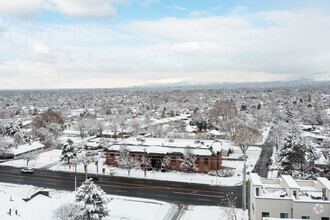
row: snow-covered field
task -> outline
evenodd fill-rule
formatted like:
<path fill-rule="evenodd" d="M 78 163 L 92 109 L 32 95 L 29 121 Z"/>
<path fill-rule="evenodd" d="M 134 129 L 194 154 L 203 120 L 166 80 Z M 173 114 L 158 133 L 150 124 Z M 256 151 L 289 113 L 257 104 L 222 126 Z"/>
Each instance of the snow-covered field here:
<path fill-rule="evenodd" d="M 39 220 L 52 219 L 53 210 L 63 204 L 74 201 L 75 196 L 74 192 L 46 189 L 27 185 L 23 185 L 0 183 L 0 219 L 8 220 L 23 219 L 30 219 Z M 171 203 L 162 202 L 154 200 L 126 197 L 120 196 L 107 195 L 111 200 L 109 203 L 110 216 L 103 219 L 112 219 L 149 220 L 157 219 L 158 220 L 167 219 L 171 219 L 179 210 L 177 206 Z M 225 220 L 223 209 L 217 206 L 188 206 L 185 210 L 178 215 L 179 219 L 199 219 L 203 218 L 210 219 L 221 219 Z M 21 200 L 29 197 L 39 190 L 44 190 L 49 191 L 49 197 L 42 195 L 38 195 L 27 202 Z M 242 216 L 243 212 L 237 208 L 238 216 Z M 11 215 L 9 215 L 9 211 L 11 208 Z"/>
<path fill-rule="evenodd" d="M 38 154 L 40 156 L 35 160 L 31 160 L 28 165 L 29 167 L 36 168 L 41 168 L 54 163 L 58 162 L 62 151 L 60 150 L 55 150 L 57 149 L 49 151 L 48 151 Z M 0 163 L 0 165 L 12 166 L 17 167 L 26 167 L 26 160 L 20 159 L 16 160 L 13 160 L 2 163 Z"/>

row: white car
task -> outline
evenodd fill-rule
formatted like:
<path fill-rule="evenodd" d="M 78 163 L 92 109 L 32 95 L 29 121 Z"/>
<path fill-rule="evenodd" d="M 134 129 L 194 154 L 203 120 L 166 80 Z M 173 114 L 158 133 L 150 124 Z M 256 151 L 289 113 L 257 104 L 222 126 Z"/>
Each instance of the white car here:
<path fill-rule="evenodd" d="M 31 168 L 23 168 L 22 170 L 21 168 L 21 173 L 29 173 L 31 174 L 35 171 Z"/>

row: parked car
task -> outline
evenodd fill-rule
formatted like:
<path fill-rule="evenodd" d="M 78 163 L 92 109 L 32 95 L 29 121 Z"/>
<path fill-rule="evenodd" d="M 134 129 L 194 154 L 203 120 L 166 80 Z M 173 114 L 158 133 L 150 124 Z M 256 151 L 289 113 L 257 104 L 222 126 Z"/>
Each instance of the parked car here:
<path fill-rule="evenodd" d="M 239 157 L 240 159 L 244 159 L 244 154 Z M 246 156 L 246 160 L 248 158 L 247 154 Z"/>
<path fill-rule="evenodd" d="M 23 168 L 22 170 L 21 168 L 21 173 L 26 173 L 33 174 L 34 170 L 31 168 Z"/>
<path fill-rule="evenodd" d="M 96 151 L 87 151 L 86 154 L 86 156 L 93 156 L 98 155 L 98 152 Z"/>
<path fill-rule="evenodd" d="M 273 162 L 273 161 L 270 157 L 267 161 L 267 165 L 271 165 Z"/>
<path fill-rule="evenodd" d="M 99 178 L 97 176 L 87 176 L 87 179 L 92 179 L 90 180 L 97 181 Z"/>

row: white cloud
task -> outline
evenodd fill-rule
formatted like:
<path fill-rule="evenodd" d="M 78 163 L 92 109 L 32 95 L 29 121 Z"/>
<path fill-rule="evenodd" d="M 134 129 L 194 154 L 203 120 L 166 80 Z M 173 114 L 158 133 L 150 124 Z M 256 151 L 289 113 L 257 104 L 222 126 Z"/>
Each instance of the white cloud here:
<path fill-rule="evenodd" d="M 176 4 L 173 5 L 168 6 L 168 8 L 174 9 L 176 10 L 183 11 L 187 9 L 183 7 Z"/>
<path fill-rule="evenodd" d="M 201 12 L 197 10 L 197 11 L 190 12 L 188 15 L 188 17 L 196 17 L 201 15 Z"/>
<path fill-rule="evenodd" d="M 153 4 L 159 3 L 159 0 L 140 0 L 138 1 L 140 5 L 144 7 L 148 7 Z"/>
<path fill-rule="evenodd" d="M 17 18 L 25 18 L 32 17 L 38 14 L 40 9 L 41 9 L 43 2 L 43 0 L 1 0 L 0 3 L 0 15 L 2 15 Z"/>
<path fill-rule="evenodd" d="M 313 77 L 317 79 L 329 79 L 330 59 L 330 30 L 325 27 L 330 27 L 330 17 L 316 10 L 303 10 L 301 11 L 280 11 L 256 13 L 242 17 L 234 15 L 189 19 L 167 18 L 155 21 L 141 21 L 110 28 L 106 25 L 97 24 L 73 25 L 40 24 L 26 23 L 14 23 L 6 24 L 6 30 L 0 36 L 0 51 L 4 51 L 0 58 L 0 88 L 38 88 L 41 84 L 44 88 L 51 87 L 110 87 L 127 86 L 152 82 L 177 82 L 181 80 L 185 80 L 205 82 L 210 81 L 256 81 L 279 80 L 291 77 Z M 267 21 L 261 25 L 259 21 Z"/>
<path fill-rule="evenodd" d="M 62 13 L 67 14 L 71 16 L 88 19 L 102 19 L 115 17 L 117 13 L 116 9 L 113 6 L 113 4 L 119 4 L 121 3 L 126 4 L 128 0 L 121 0 L 123 1 L 117 0 L 48 0 L 49 3 L 57 10 Z"/>
<path fill-rule="evenodd" d="M 1 19 L 0 20 L 0 32 L 4 31 L 5 29 L 5 27 Z"/>

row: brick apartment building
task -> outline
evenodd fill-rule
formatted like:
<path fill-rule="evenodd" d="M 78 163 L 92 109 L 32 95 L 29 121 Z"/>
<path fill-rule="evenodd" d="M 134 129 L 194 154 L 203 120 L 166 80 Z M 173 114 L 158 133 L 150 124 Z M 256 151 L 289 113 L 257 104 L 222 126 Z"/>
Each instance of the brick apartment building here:
<path fill-rule="evenodd" d="M 161 160 L 167 155 L 170 159 L 170 169 L 180 171 L 181 158 L 183 158 L 184 152 L 188 146 L 197 159 L 196 163 L 199 173 L 206 173 L 211 170 L 220 169 L 222 161 L 222 143 L 212 140 L 198 140 L 176 139 L 150 138 L 129 138 L 122 142 L 111 146 L 106 149 L 106 164 L 117 166 L 116 158 L 119 154 L 120 146 L 125 145 L 129 151 L 131 156 L 136 158 L 137 160 L 141 161 L 143 155 L 150 158 L 152 167 L 155 169 L 161 169 Z"/>

